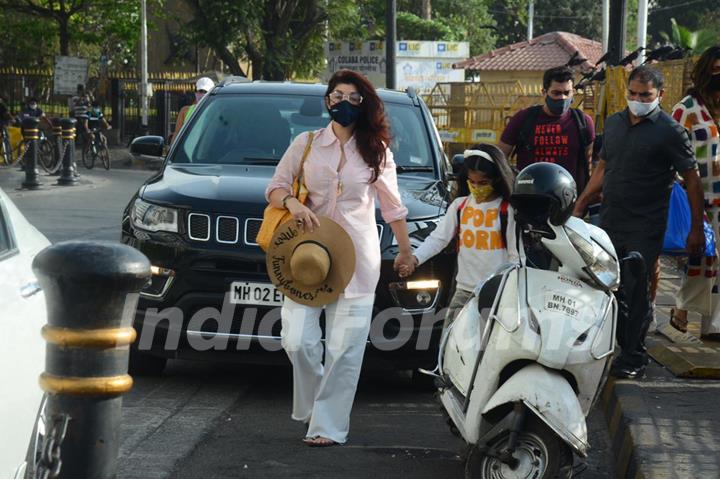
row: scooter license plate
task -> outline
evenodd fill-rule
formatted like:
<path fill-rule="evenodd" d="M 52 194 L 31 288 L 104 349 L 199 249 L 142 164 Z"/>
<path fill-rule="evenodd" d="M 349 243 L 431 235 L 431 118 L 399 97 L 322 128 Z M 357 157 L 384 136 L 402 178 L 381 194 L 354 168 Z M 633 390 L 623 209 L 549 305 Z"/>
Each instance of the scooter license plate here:
<path fill-rule="evenodd" d="M 580 306 L 578 300 L 570 296 L 560 293 L 552 292 L 546 294 L 544 307 L 546 311 L 551 312 L 560 313 L 572 318 L 578 318 L 580 314 Z"/>

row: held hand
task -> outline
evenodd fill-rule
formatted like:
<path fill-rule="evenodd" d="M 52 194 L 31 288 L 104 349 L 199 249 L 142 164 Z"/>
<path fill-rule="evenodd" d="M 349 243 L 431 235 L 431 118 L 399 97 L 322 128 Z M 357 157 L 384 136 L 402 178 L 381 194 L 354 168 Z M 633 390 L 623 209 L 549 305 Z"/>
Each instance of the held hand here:
<path fill-rule="evenodd" d="M 412 254 L 408 253 L 401 253 L 397 255 L 394 261 L 394 270 L 399 273 L 400 278 L 405 278 L 412 275 L 417 265 L 417 259 Z"/>
<path fill-rule="evenodd" d="M 705 238 L 703 229 L 699 228 L 693 228 L 690 232 L 687 239 L 686 248 L 689 256 L 694 257 L 698 257 L 704 255 L 705 243 Z"/>
<path fill-rule="evenodd" d="M 287 199 L 286 205 L 287 209 L 292 215 L 299 227 L 305 229 L 309 232 L 313 232 L 316 227 L 317 229 L 320 225 L 318 218 L 310 209 L 301 203 L 295 198 Z"/>

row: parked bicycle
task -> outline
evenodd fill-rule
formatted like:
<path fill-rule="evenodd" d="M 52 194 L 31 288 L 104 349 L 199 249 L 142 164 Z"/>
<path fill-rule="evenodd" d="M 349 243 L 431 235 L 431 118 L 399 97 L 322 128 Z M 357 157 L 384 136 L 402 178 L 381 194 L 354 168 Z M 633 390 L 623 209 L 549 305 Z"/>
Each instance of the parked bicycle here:
<path fill-rule="evenodd" d="M 53 174 L 60 168 L 62 161 L 55 163 L 54 150 L 54 143 L 45 135 L 44 131 L 40 130 L 40 138 L 38 141 L 38 163 L 41 168 L 49 174 Z M 23 139 L 18 145 L 15 160 L 21 168 L 24 164 L 24 160 L 28 145 L 28 141 Z"/>
<path fill-rule="evenodd" d="M 101 160 L 105 169 L 110 170 L 110 156 L 107 144 L 107 139 L 103 133 L 99 125 L 99 121 L 95 121 L 91 118 L 88 123 L 88 126 L 90 130 L 89 139 L 90 140 L 89 144 L 84 145 L 82 151 L 82 159 L 83 163 L 87 169 L 91 169 L 94 167 L 96 160 Z"/>

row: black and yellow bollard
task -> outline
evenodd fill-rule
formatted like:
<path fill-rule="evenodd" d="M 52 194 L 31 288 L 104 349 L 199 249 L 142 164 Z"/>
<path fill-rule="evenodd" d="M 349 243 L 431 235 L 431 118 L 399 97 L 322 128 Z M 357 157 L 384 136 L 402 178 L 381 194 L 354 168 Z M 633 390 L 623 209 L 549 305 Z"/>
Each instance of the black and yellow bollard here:
<path fill-rule="evenodd" d="M 39 119 L 35 117 L 27 117 L 22 120 L 21 129 L 26 149 L 22 152 L 24 165 L 25 178 L 21 185 L 23 189 L 37 189 L 42 186 L 38 179 L 39 173 L 37 166 L 38 152 L 39 128 Z"/>
<path fill-rule="evenodd" d="M 61 176 L 56 184 L 69 186 L 77 184 L 77 180 L 75 176 L 75 161 L 74 163 L 75 152 L 76 120 L 72 118 L 63 118 L 61 121 L 63 148 L 64 154 L 62 160 L 62 169 Z"/>
<path fill-rule="evenodd" d="M 59 418 L 67 418 L 67 426 L 60 447 L 60 479 L 108 479 L 116 477 L 119 442 L 122 396 L 132 388 L 132 379 L 127 373 L 130 345 L 137 335 L 132 326 L 139 292 L 151 278 L 150 261 L 136 249 L 118 243 L 70 241 L 56 244 L 45 249 L 34 260 L 33 269 L 45 294 L 49 323 L 43 327 L 42 334 L 47 342 L 45 371 L 40 378 L 40 385 L 48 395 L 46 416 L 51 423 Z"/>
<path fill-rule="evenodd" d="M 53 156 L 53 175 L 59 175 L 63 159 L 63 148 L 62 125 L 62 119 L 55 117 L 51 119 L 52 127 Z"/>

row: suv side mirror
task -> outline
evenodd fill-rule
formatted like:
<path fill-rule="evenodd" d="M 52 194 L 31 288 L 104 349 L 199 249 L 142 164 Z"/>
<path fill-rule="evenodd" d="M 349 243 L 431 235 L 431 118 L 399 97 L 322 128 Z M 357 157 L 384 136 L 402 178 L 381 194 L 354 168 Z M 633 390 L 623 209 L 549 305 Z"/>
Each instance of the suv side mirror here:
<path fill-rule="evenodd" d="M 161 136 L 144 136 L 136 138 L 133 140 L 130 146 L 130 153 L 136 157 L 145 157 L 153 159 L 162 158 L 165 144 L 164 138 Z"/>

